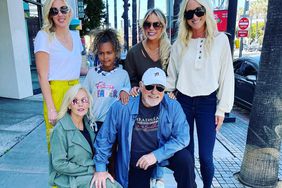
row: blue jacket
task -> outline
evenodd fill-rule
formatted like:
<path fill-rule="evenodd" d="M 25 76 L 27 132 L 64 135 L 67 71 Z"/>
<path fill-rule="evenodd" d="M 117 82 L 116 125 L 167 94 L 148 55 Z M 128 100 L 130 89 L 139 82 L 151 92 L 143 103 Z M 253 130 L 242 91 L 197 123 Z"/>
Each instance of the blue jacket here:
<path fill-rule="evenodd" d="M 118 150 L 115 169 L 116 171 L 116 179 L 124 188 L 128 188 L 128 176 L 130 157 L 130 153 L 132 136 L 132 132 L 139 109 L 140 95 L 135 98 L 131 97 L 127 105 L 123 105 L 120 101 L 115 102 L 110 109 L 104 122 L 103 125 L 98 134 L 94 145 L 96 152 L 94 159 L 97 172 L 101 172 L 106 171 L 106 165 L 111 154 L 111 148 L 117 137 L 118 140 Z M 158 131 L 157 135 L 159 143 L 159 148 L 153 152 L 160 166 L 164 166 L 168 165 L 168 158 L 172 157 L 174 153 L 184 148 L 188 145 L 190 140 L 188 124 L 186 117 L 179 103 L 176 100 L 170 99 L 166 94 L 160 104 L 160 109 Z"/>

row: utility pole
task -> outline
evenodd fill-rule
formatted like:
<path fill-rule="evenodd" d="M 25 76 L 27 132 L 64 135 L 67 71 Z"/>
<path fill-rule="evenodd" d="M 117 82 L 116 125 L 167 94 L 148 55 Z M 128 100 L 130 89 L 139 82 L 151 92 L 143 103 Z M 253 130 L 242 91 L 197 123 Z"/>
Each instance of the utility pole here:
<path fill-rule="evenodd" d="M 117 29 L 117 0 L 114 0 L 114 28 Z"/>
<path fill-rule="evenodd" d="M 136 8 L 137 10 L 136 0 L 132 0 L 132 46 L 136 44 L 137 42 L 137 23 L 136 25 L 137 18 L 136 11 L 137 13 Z"/>
<path fill-rule="evenodd" d="M 129 43 L 128 38 L 128 9 L 130 5 L 128 2 L 128 0 L 123 0 L 124 2 L 124 6 L 123 4 L 124 10 L 122 17 L 124 20 L 124 42 L 125 46 L 124 46 L 128 51 L 128 43 L 129 45 L 128 41 Z"/>
<path fill-rule="evenodd" d="M 244 10 L 243 15 L 243 17 L 245 17 L 249 15 L 249 0 L 245 0 Z M 240 41 L 239 56 L 240 58 L 242 56 L 243 44 L 243 37 L 241 37 Z"/>

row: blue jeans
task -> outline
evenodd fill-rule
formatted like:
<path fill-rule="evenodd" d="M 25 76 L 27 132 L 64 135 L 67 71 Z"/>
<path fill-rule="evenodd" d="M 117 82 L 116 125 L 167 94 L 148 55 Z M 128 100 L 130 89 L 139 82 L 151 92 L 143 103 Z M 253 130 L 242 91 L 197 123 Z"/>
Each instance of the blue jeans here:
<path fill-rule="evenodd" d="M 207 96 L 202 96 L 190 97 L 185 95 L 178 91 L 177 98 L 183 109 L 190 127 L 190 142 L 187 148 L 193 156 L 194 160 L 194 122 L 195 120 L 197 130 L 199 151 L 200 169 L 203 181 L 204 188 L 211 188 L 212 181 L 214 174 L 213 153 L 216 136 L 215 116 L 217 100 L 216 95 L 216 91 Z"/>

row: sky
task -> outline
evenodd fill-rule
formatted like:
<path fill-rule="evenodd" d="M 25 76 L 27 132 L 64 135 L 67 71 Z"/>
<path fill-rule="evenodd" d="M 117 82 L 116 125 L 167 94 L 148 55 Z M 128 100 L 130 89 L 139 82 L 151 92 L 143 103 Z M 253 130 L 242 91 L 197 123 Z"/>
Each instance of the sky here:
<path fill-rule="evenodd" d="M 121 18 L 123 11 L 123 0 L 117 0 L 117 23 L 118 31 L 121 27 L 123 22 L 123 19 Z M 137 6 L 137 20 L 139 16 L 138 13 L 138 7 L 140 1 L 140 19 L 142 19 L 146 12 L 147 8 L 147 0 L 136 0 Z M 111 25 L 111 27 L 114 27 L 114 0 L 108 0 L 109 8 L 109 21 Z M 155 8 L 159 8 L 160 9 L 166 14 L 166 4 L 167 0 L 155 0 Z M 131 10 L 132 12 L 132 6 L 129 7 L 129 12 L 128 14 L 129 20 L 132 20 L 132 15 Z M 244 6 L 244 0 L 238 0 L 238 8 Z M 132 4 L 132 0 L 128 0 L 129 3 Z M 222 0 L 213 0 L 216 2 L 220 1 Z M 106 5 L 106 0 L 104 0 L 104 1 Z M 174 0 L 169 0 L 172 1 Z M 228 0 L 224 0 L 226 1 Z"/>

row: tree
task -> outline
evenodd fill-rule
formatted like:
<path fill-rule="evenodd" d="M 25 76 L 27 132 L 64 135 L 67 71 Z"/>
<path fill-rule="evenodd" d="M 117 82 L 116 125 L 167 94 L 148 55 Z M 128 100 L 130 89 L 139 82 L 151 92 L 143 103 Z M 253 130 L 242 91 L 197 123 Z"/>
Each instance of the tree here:
<path fill-rule="evenodd" d="M 250 41 L 256 41 L 260 44 L 262 44 L 263 40 L 264 29 L 265 27 L 265 22 L 256 22 L 258 23 L 254 23 L 252 24 L 250 29 L 249 30 L 250 37 Z"/>
<path fill-rule="evenodd" d="M 106 19 L 105 6 L 103 0 L 84 0 L 85 6 L 86 4 L 85 13 L 85 17 L 82 21 L 82 29 L 81 33 L 82 35 L 86 34 L 91 30 L 95 28 L 100 27 L 102 24 L 103 19 Z"/>
<path fill-rule="evenodd" d="M 252 1 L 250 7 L 249 14 L 251 22 L 255 21 L 256 27 L 255 25 L 256 30 L 254 30 L 255 34 L 255 40 L 258 40 L 259 36 L 259 27 L 258 22 L 259 24 L 259 19 L 263 19 L 265 23 L 267 8 L 267 0 L 254 0 L 256 1 Z M 253 25 L 252 22 L 251 25 Z"/>
<path fill-rule="evenodd" d="M 155 4 L 154 0 L 147 0 L 147 9 L 149 9 L 154 8 L 154 4 Z"/>
<path fill-rule="evenodd" d="M 260 68 L 254 97 L 253 106 L 251 113 L 244 156 L 239 175 L 239 180 L 244 183 L 252 187 L 275 187 L 278 182 L 279 160 L 282 132 L 282 83 L 282 37 L 281 32 L 282 28 L 282 24 L 280 24 L 282 17 L 282 2 L 275 0 L 269 0 L 267 19 L 261 57 Z"/>

